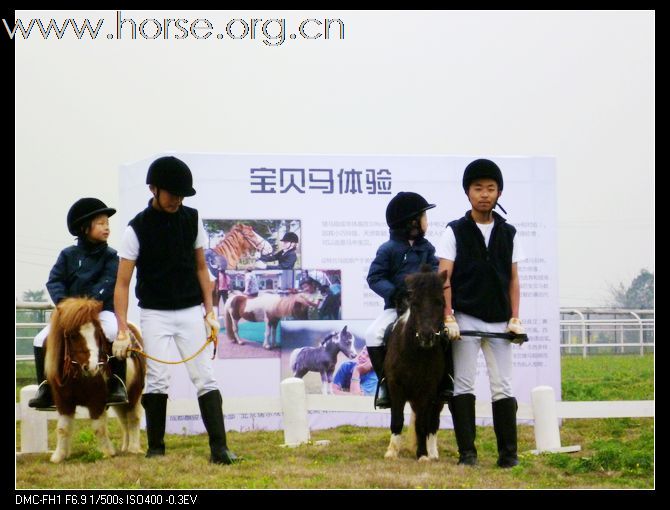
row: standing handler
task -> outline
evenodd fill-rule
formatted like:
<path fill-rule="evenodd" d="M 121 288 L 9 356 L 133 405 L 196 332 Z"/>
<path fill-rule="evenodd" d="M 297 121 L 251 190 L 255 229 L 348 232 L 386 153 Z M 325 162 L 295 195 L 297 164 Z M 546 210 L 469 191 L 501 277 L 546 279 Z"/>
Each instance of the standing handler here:
<path fill-rule="evenodd" d="M 487 365 L 491 392 L 494 428 L 498 450 L 498 466 L 505 468 L 517 466 L 517 426 L 516 421 L 517 403 L 512 391 L 512 353 L 510 340 L 481 336 L 460 336 L 460 330 L 496 333 L 508 331 L 517 334 L 525 333 L 519 317 L 520 288 L 517 264 L 523 258 L 514 227 L 494 211 L 503 190 L 503 177 L 498 165 L 487 159 L 479 159 L 470 163 L 465 169 L 462 182 L 464 190 L 472 207 L 463 217 L 450 223 L 436 250 L 439 261 L 439 271 L 447 270 L 450 281 L 445 287 L 445 329 L 452 342 L 455 381 L 453 399 L 449 402 L 459 453 L 458 464 L 473 465 L 477 463 L 474 386 L 476 377 L 478 351 L 482 349 Z"/>
<path fill-rule="evenodd" d="M 171 156 L 158 158 L 149 167 L 146 181 L 153 196 L 147 207 L 133 218 L 126 229 L 119 253 L 120 261 L 114 297 L 119 334 L 113 345 L 113 353 L 120 358 L 126 357 L 130 346 L 127 318 L 129 286 L 133 271 L 137 267 L 136 295 L 139 301 L 141 326 L 146 354 L 160 359 L 167 359 L 170 340 L 174 341 L 183 359 L 198 350 L 211 331 L 218 334 L 220 327 L 213 312 L 210 280 L 204 254 L 204 247 L 207 239 L 203 224 L 197 210 L 182 205 L 183 198 L 195 195 L 191 171 L 183 161 Z M 202 418 L 208 434 L 211 453 L 210 462 L 230 465 L 237 457 L 227 448 L 222 405 L 222 398 L 212 370 L 211 345 L 201 354 L 185 364 L 191 380 L 196 387 Z M 141 401 L 146 415 L 148 444 L 147 457 L 165 455 L 164 439 L 169 382 L 168 366 L 148 359 L 146 389 Z M 206 313 L 203 321 L 202 303 Z"/>

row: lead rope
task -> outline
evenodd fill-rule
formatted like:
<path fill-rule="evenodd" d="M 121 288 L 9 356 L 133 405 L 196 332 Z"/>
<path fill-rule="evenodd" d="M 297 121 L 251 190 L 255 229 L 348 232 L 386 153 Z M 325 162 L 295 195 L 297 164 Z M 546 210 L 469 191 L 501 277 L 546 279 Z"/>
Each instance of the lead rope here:
<path fill-rule="evenodd" d="M 132 331 L 132 330 L 129 331 L 132 342 L 138 346 L 129 348 L 129 351 L 135 352 L 144 357 L 164 364 L 179 364 L 187 362 L 198 356 L 207 346 L 211 341 L 214 345 L 212 360 L 215 358 L 218 344 L 218 337 L 217 332 L 212 330 L 206 341 L 198 351 L 188 358 L 177 361 L 168 361 L 159 359 L 147 354 L 143 349 L 141 345 L 137 340 Z"/>

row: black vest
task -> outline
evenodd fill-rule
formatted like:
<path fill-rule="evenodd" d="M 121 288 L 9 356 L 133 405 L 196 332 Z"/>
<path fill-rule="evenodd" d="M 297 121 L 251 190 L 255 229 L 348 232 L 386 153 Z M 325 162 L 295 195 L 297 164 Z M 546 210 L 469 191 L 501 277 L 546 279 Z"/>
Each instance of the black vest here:
<path fill-rule="evenodd" d="M 494 211 L 494 224 L 487 249 L 482 232 L 471 217 L 471 210 L 464 217 L 449 223 L 455 235 L 457 247 L 456 259 L 450 280 L 452 293 L 452 305 L 455 311 L 462 312 L 488 322 L 507 322 L 511 317 L 511 307 L 509 294 L 512 266 L 513 245 L 516 229 Z"/>
<path fill-rule="evenodd" d="M 136 295 L 139 300 L 139 307 L 160 310 L 177 310 L 202 304 L 202 291 L 197 277 L 194 245 L 196 240 L 198 228 L 198 210 L 183 206 L 175 213 L 167 213 L 153 209 L 150 202 L 149 206 L 129 222 L 136 234 L 139 241 L 139 255 L 136 261 L 137 272 Z"/>

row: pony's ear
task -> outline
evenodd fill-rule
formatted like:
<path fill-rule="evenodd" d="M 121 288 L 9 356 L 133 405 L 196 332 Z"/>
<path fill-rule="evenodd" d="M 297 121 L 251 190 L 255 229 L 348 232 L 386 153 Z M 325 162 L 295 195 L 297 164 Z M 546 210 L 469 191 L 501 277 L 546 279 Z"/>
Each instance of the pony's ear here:
<path fill-rule="evenodd" d="M 346 324 L 342 330 L 341 334 L 345 334 L 347 331 L 347 326 Z"/>
<path fill-rule="evenodd" d="M 447 280 L 448 276 L 448 269 L 447 271 L 446 269 L 439 273 L 440 278 L 444 284 Z"/>

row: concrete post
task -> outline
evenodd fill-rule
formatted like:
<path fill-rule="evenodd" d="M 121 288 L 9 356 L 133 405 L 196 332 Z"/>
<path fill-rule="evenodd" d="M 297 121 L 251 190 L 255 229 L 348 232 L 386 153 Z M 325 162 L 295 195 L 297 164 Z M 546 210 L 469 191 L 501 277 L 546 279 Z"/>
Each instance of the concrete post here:
<path fill-rule="evenodd" d="M 582 448 L 578 445 L 562 447 L 561 443 L 557 410 L 555 395 L 553 387 L 547 386 L 537 386 L 531 392 L 531 396 L 534 420 L 535 423 L 534 428 L 536 444 L 536 449 L 531 452 L 537 454 L 544 452 L 563 453 L 579 452 Z"/>
<path fill-rule="evenodd" d="M 532 405 L 535 424 L 534 428 L 535 434 L 536 447 L 538 451 L 548 451 L 560 449 L 561 445 L 554 389 L 549 386 L 539 386 L 534 388 L 531 392 Z"/>
<path fill-rule="evenodd" d="M 281 402 L 283 414 L 283 424 L 284 430 L 285 446 L 296 446 L 310 441 L 310 433 L 308 421 L 306 391 L 304 381 L 299 378 L 291 377 L 282 381 L 280 385 Z"/>
<path fill-rule="evenodd" d="M 28 401 L 36 395 L 38 385 L 29 385 L 24 387 L 20 391 L 21 453 L 36 453 L 48 451 L 48 441 L 47 412 L 39 411 L 32 408 L 28 407 Z"/>

